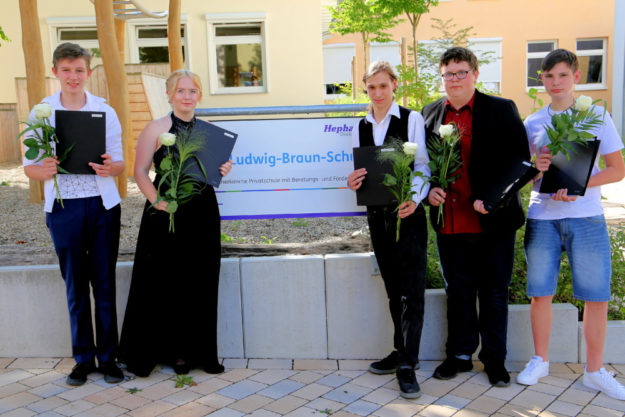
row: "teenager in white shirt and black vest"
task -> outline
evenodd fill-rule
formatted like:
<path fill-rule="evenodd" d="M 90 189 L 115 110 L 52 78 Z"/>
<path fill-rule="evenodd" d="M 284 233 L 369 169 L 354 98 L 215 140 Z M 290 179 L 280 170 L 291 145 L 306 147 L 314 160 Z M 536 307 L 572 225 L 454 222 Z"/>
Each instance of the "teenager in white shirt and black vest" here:
<path fill-rule="evenodd" d="M 419 398 L 420 390 L 413 370 L 418 367 L 419 347 L 423 323 L 426 264 L 427 232 L 425 213 L 421 201 L 428 193 L 429 185 L 423 186 L 423 179 L 417 176 L 413 183 L 413 200 L 400 204 L 398 211 L 396 205 L 382 206 L 367 206 L 367 217 L 374 251 L 389 300 L 389 305 L 394 327 L 394 351 L 385 358 L 370 365 L 369 370 L 377 375 L 396 372 L 402 398 Z M 429 177 L 428 158 L 425 146 L 424 121 L 420 114 L 400 106 L 394 102 L 393 94 L 397 86 L 397 78 L 390 64 L 383 61 L 377 61 L 372 63 L 363 78 L 370 101 L 370 111 L 353 132 L 353 146 L 380 146 L 393 137 L 418 144 L 413 168 Z M 367 173 L 363 167 L 351 173 L 348 178 L 348 186 L 354 191 L 360 188 Z M 396 232 L 397 216 L 401 217 L 400 238 L 396 243 Z"/>

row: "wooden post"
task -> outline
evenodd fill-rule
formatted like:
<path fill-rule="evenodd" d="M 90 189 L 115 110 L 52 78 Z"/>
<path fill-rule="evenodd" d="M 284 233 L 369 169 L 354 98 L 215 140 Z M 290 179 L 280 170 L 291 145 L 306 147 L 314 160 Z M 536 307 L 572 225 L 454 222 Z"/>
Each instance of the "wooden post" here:
<path fill-rule="evenodd" d="M 123 19 L 114 19 L 115 26 L 115 30 L 117 42 L 117 46 L 122 64 L 125 64 L 125 45 L 126 25 L 126 21 Z M 126 8 L 126 4 L 119 4 L 114 6 L 119 9 L 123 9 Z"/>
<path fill-rule="evenodd" d="M 180 34 L 181 6 L 181 0 L 170 0 L 169 5 L 168 28 L 168 45 L 170 68 L 171 72 L 180 69 L 184 67 L 182 52 L 182 42 Z"/>
<path fill-rule="evenodd" d="M 46 96 L 45 77 L 45 67 L 44 63 L 37 4 L 37 0 L 20 0 L 19 2 L 22 32 L 22 45 L 24 54 L 27 80 L 28 103 L 30 109 L 41 101 Z M 29 201 L 33 203 L 38 203 L 42 201 L 43 197 L 43 182 L 39 181 L 29 180 L 30 186 L 29 197 Z"/>
<path fill-rule="evenodd" d="M 400 48 L 400 52 L 401 64 L 402 66 L 406 66 L 408 62 L 407 61 L 407 41 L 405 37 L 401 37 Z M 405 94 L 402 98 L 402 105 L 407 108 L 408 102 L 408 98 Z M 405 79 L 404 82 L 406 82 Z"/>
<path fill-rule="evenodd" d="M 129 106 L 129 101 L 126 72 L 119 53 L 114 21 L 113 3 L 109 0 L 95 0 L 96 23 L 98 34 L 98 38 L 108 86 L 110 100 L 110 104 L 115 110 L 122 126 L 122 140 L 124 152 L 124 158 L 126 159 L 130 152 L 131 135 L 132 131 Z M 128 164 L 125 171 L 121 175 L 116 178 L 119 191 L 123 199 L 127 194 L 127 176 Z"/>
<path fill-rule="evenodd" d="M 352 59 L 351 64 L 351 68 L 352 88 L 352 97 L 354 102 L 356 102 L 357 97 L 358 85 L 356 81 L 356 59 L 355 55 Z"/>

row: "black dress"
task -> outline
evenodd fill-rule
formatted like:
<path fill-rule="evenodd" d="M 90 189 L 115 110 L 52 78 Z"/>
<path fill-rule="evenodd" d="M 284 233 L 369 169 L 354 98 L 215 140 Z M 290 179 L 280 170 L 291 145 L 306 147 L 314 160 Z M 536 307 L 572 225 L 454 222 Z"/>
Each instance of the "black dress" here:
<path fill-rule="evenodd" d="M 146 201 L 137 242 L 129 296 L 121 335 L 119 360 L 127 365 L 129 371 L 139 376 L 148 376 L 157 363 L 173 364 L 179 359 L 183 359 L 190 368 L 201 367 L 214 370 L 217 365 L 217 305 L 221 250 L 220 239 L 220 216 L 214 189 L 208 184 L 200 194 L 180 206 L 175 214 L 175 233 L 169 233 L 169 214 L 155 209 Z M 175 134 L 181 129 L 191 128 L 195 121 L 185 122 L 172 114 L 172 126 L 169 132 Z M 154 163 L 158 165 L 167 153 L 167 147 L 161 146 L 154 154 Z M 160 178 L 156 177 L 155 188 Z"/>

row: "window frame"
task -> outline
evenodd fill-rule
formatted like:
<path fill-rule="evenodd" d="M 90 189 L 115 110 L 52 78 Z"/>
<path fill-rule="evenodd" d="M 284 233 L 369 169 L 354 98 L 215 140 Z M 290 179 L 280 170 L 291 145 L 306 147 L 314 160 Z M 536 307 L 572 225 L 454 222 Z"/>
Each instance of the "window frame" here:
<path fill-rule="evenodd" d="M 269 93 L 269 83 L 267 57 L 268 43 L 266 29 L 266 14 L 263 12 L 255 12 L 253 13 L 230 13 L 206 14 L 205 17 L 207 28 L 207 38 L 209 73 L 209 94 L 213 95 L 234 94 Z M 217 47 L 221 45 L 231 45 L 240 43 L 260 43 L 261 47 L 261 51 L 263 82 L 262 86 L 219 87 L 219 77 L 217 65 Z M 218 40 L 216 34 L 216 28 L 226 26 L 243 26 L 246 25 L 258 25 L 260 28 L 260 35 L 223 37 L 232 40 L 236 40 L 235 43 Z"/>
<path fill-rule="evenodd" d="M 503 37 L 492 37 L 488 38 L 468 38 L 468 44 L 469 50 L 476 46 L 483 44 L 496 43 L 499 47 L 499 51 L 489 51 L 495 53 L 496 55 L 494 58 L 495 62 L 487 64 L 490 65 L 497 66 L 498 80 L 484 80 L 482 73 L 480 71 L 480 75 L 478 78 L 478 82 L 487 83 L 497 83 L 497 94 L 501 94 L 503 90 L 503 70 L 502 66 L 503 44 Z"/>
<path fill-rule="evenodd" d="M 547 39 L 543 40 L 531 40 L 526 41 L 526 49 L 525 72 L 525 84 L 526 92 L 533 88 L 539 91 L 545 91 L 544 85 L 532 86 L 528 85 L 529 76 L 528 71 L 529 64 L 529 59 L 534 58 L 543 58 L 550 52 L 558 48 L 558 39 Z M 550 51 L 544 52 L 528 52 L 528 47 L 530 44 L 547 43 L 549 42 L 552 43 L 553 47 Z"/>
<path fill-rule="evenodd" d="M 576 48 L 575 52 L 579 59 L 581 56 L 595 56 L 600 55 L 602 58 L 602 71 L 601 75 L 602 83 L 594 83 L 576 84 L 576 90 L 604 90 L 608 88 L 607 83 L 607 39 L 600 37 L 593 37 L 591 38 L 576 38 L 575 43 Z M 598 40 L 602 41 L 604 47 L 600 50 L 596 49 L 588 50 L 577 50 L 577 41 L 596 41 Z"/>
<path fill-rule="evenodd" d="M 77 16 L 75 17 L 50 17 L 46 19 L 49 31 L 50 47 L 50 56 L 51 58 L 57 46 L 64 42 L 69 42 L 71 41 L 62 41 L 60 38 L 60 31 L 67 29 L 96 29 L 97 32 L 97 27 L 95 17 L 88 16 L 84 17 Z M 95 40 L 76 40 L 70 42 L 79 43 L 83 47 L 89 50 L 96 48 L 100 50 L 99 42 L 96 38 Z M 100 64 L 95 64 L 95 65 L 92 58 L 91 69 Z"/>
<path fill-rule="evenodd" d="M 162 19 L 156 20 L 152 18 L 139 18 L 126 20 L 129 57 L 129 63 L 136 64 L 141 64 L 139 49 L 140 47 L 161 46 L 168 46 L 168 42 L 167 38 L 157 38 L 141 40 L 138 38 L 139 30 L 147 27 L 158 28 L 167 27 L 168 23 L 166 19 Z M 184 32 L 185 36 L 181 39 L 185 51 L 184 66 L 188 70 L 191 66 L 191 57 L 189 45 L 189 27 L 187 15 L 183 14 L 181 17 L 180 26 L 184 28 Z"/>

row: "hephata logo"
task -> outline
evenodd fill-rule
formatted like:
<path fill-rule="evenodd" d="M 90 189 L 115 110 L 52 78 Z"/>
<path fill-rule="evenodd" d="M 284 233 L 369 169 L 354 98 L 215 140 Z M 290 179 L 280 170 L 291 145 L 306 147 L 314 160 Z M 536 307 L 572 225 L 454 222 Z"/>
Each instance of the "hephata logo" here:
<path fill-rule="evenodd" d="M 350 136 L 353 129 L 353 126 L 349 126 L 346 124 L 341 125 L 337 126 L 330 124 L 326 124 L 324 127 L 324 133 L 332 133 L 337 134 L 341 136 Z"/>

